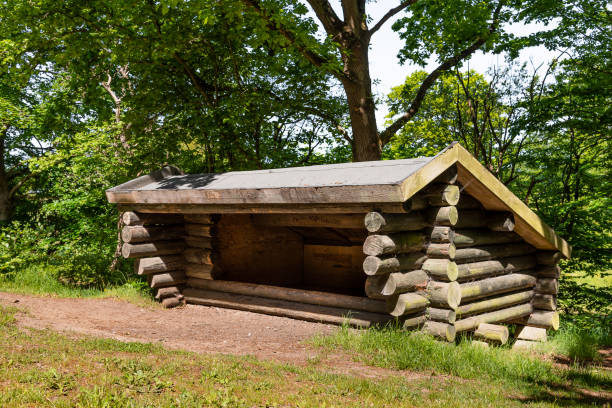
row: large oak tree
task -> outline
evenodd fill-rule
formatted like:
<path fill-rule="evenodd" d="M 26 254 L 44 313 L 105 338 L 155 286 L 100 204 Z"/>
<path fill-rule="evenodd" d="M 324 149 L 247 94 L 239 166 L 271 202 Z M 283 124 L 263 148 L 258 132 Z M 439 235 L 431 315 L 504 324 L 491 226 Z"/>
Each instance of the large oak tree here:
<path fill-rule="evenodd" d="M 350 136 L 354 161 L 380 160 L 382 149 L 406 123 L 410 121 L 419 110 L 428 91 L 442 74 L 460 65 L 478 50 L 503 50 L 505 45 L 512 44 L 512 51 L 529 44 L 529 41 L 519 41 L 506 31 L 510 23 L 527 21 L 531 22 L 550 17 L 550 2 L 542 1 L 528 2 L 509 0 L 444 0 L 422 0 L 390 1 L 341 0 L 336 8 L 329 0 L 304 0 L 314 12 L 327 36 L 324 40 L 320 41 L 297 27 L 295 23 L 301 17 L 293 11 L 299 9 L 300 1 L 240 0 L 262 19 L 267 30 L 283 38 L 286 43 L 297 49 L 306 60 L 331 74 L 342 84 L 347 100 L 352 132 Z M 401 61 L 414 63 L 424 66 L 433 58 L 438 65 L 422 79 L 414 96 L 405 112 L 400 113 L 389 126 L 381 129 L 377 123 L 375 113 L 376 107 L 369 64 L 369 55 L 372 38 L 382 27 L 398 16 L 402 16 L 392 25 L 404 41 L 404 47 L 397 52 Z M 388 7 L 378 21 L 371 21 L 367 8 L 369 3 L 377 3 L 375 7 Z"/>

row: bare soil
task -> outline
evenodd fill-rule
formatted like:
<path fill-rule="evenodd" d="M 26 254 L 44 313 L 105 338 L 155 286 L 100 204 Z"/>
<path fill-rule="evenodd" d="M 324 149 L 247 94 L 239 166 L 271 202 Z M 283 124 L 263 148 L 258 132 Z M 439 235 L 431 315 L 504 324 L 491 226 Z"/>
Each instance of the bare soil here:
<path fill-rule="evenodd" d="M 18 325 L 25 328 L 48 329 L 71 335 L 82 335 L 113 339 L 126 342 L 158 343 L 167 348 L 184 350 L 202 353 L 216 353 L 238 355 L 251 355 L 261 359 L 303 365 L 315 362 L 336 373 L 348 374 L 364 377 L 378 378 L 397 375 L 411 379 L 426 377 L 416 373 L 365 366 L 340 353 L 322 355 L 304 342 L 316 334 L 328 334 L 339 329 L 335 326 L 222 308 L 192 305 L 171 309 L 164 309 L 156 307 L 141 307 L 128 302 L 112 298 L 97 299 L 87 298 L 64 298 L 31 296 L 0 292 L 0 304 L 16 306 L 25 312 L 16 315 Z"/>

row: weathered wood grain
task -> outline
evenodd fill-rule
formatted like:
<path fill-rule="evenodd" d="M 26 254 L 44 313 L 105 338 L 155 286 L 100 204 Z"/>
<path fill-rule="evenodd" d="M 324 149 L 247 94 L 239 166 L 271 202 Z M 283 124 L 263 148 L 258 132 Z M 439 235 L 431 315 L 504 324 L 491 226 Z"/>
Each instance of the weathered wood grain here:
<path fill-rule="evenodd" d="M 493 297 L 468 303 L 463 302 L 456 310 L 457 316 L 463 318 L 475 314 L 492 311 L 492 310 L 506 308 L 518 304 L 529 302 L 534 296 L 534 291 L 532 290 L 523 291 L 501 296 L 494 295 Z"/>
<path fill-rule="evenodd" d="M 366 297 L 352 296 L 309 290 L 305 290 L 258 284 L 220 280 L 207 280 L 189 279 L 188 283 L 190 287 L 209 290 L 242 295 L 254 296 L 271 299 L 277 299 L 307 304 L 335 307 L 350 310 L 364 311 L 376 313 L 386 313 L 386 303 L 382 301 L 370 299 Z"/>
<path fill-rule="evenodd" d="M 176 256 L 166 256 L 145 258 L 137 259 L 134 264 L 135 272 L 139 275 L 147 275 L 176 270 L 180 270 L 184 268 L 184 260 L 182 256 L 178 255 Z"/>
<path fill-rule="evenodd" d="M 509 336 L 509 332 L 507 327 L 502 325 L 487 323 L 480 323 L 474 332 L 474 338 L 480 339 L 489 342 L 500 344 L 506 344 L 508 340 Z"/>
<path fill-rule="evenodd" d="M 122 221 L 127 226 L 156 225 L 168 225 L 181 224 L 183 221 L 183 216 L 176 214 L 166 214 L 152 213 L 148 214 L 131 211 L 125 211 L 122 215 Z"/>
<path fill-rule="evenodd" d="M 455 324 L 456 331 L 459 332 L 476 329 L 481 323 L 496 323 L 503 322 L 519 318 L 530 314 L 533 312 L 533 308 L 530 303 L 526 303 L 490 312 L 477 315 L 463 319 L 457 320 Z"/>
<path fill-rule="evenodd" d="M 387 314 L 353 311 L 345 309 L 307 304 L 282 300 L 243 295 L 191 288 L 186 288 L 183 292 L 187 303 L 229 308 L 277 316 L 289 317 L 302 320 L 340 325 L 345 324 L 355 327 L 369 327 L 389 322 L 394 318 Z"/>
<path fill-rule="evenodd" d="M 174 240 L 172 241 L 158 241 L 150 243 L 130 244 L 125 242 L 122 246 L 122 256 L 125 258 L 141 258 L 166 255 L 173 255 L 180 254 L 186 246 L 182 240 Z"/>
<path fill-rule="evenodd" d="M 530 288 L 536 286 L 536 278 L 530 275 L 517 273 L 494 277 L 466 283 L 460 284 L 461 297 L 464 302 L 506 292 Z"/>
<path fill-rule="evenodd" d="M 122 241 L 128 243 L 136 243 L 166 240 L 171 240 L 182 239 L 185 234 L 184 228 L 180 225 L 175 226 L 126 226 L 122 229 L 121 234 Z"/>

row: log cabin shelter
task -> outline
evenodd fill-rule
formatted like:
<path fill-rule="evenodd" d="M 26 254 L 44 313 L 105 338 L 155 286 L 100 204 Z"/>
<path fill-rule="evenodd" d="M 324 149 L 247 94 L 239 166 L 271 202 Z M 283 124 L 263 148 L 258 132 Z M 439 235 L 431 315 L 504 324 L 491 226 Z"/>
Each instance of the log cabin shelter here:
<path fill-rule="evenodd" d="M 571 255 L 571 247 L 458 143 L 453 143 L 434 157 L 210 174 L 184 174 L 172 165 L 107 190 L 108 202 L 117 204 L 122 220 L 122 256 L 135 259 L 134 272 L 146 276 L 158 299 L 167 307 L 188 303 L 237 309 L 307 320 L 365 326 L 395 320 L 408 329 L 416 328 L 451 341 L 457 332 L 471 331 L 492 342 L 501 323 L 521 323 L 527 336 L 542 338 L 542 331 L 559 326 L 556 302 L 559 272 L 558 261 Z"/>

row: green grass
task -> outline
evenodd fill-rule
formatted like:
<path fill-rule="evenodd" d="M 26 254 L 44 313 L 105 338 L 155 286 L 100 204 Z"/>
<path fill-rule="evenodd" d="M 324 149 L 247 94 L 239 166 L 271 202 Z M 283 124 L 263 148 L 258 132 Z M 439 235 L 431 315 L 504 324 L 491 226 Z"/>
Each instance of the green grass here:
<path fill-rule="evenodd" d="M 596 362 L 601 360 L 601 356 L 598 352 L 599 346 L 602 340 L 596 334 L 589 330 L 580 329 L 576 326 L 567 326 L 555 334 L 550 343 L 551 349 L 562 355 L 566 356 L 573 361 L 577 363 L 590 362 Z"/>
<path fill-rule="evenodd" d="M 582 272 L 577 272 L 570 274 L 566 274 L 574 281 L 579 284 L 587 284 L 596 287 L 600 288 L 607 287 L 612 287 L 612 271 L 605 271 L 599 275 L 593 276 L 588 275 Z"/>
<path fill-rule="evenodd" d="M 274 407 L 410 407 L 414 406 L 443 407 L 513 407 L 526 406 L 551 407 L 560 405 L 575 406 L 600 406 L 608 401 L 601 395 L 585 394 L 584 387 L 594 390 L 610 387 L 610 377 L 587 370 L 555 370 L 549 363 L 537 362 L 517 354 L 513 362 L 505 363 L 502 357 L 509 357 L 504 350 L 485 351 L 462 344 L 456 349 L 458 357 L 453 357 L 453 347 L 424 337 L 413 340 L 392 331 L 383 332 L 367 331 L 356 334 L 344 329 L 335 336 L 317 339 L 321 347 L 334 345 L 353 352 L 356 357 L 375 365 L 395 368 L 417 367 L 418 374 L 389 370 L 381 374 L 364 377 L 331 373 L 323 355 L 303 366 L 263 361 L 250 357 L 207 355 L 167 350 L 158 345 L 89 338 L 74 339 L 49 331 L 23 330 L 15 325 L 13 317 L 18 309 L 0 307 L 0 407 L 32 406 L 41 407 L 239 407 L 267 406 Z M 492 356 L 494 361 L 485 361 Z"/>
<path fill-rule="evenodd" d="M 535 384 L 545 387 L 571 382 L 575 386 L 604 390 L 612 389 L 612 373 L 603 369 L 584 368 L 577 365 L 568 370 L 556 369 L 551 362 L 503 347 L 484 348 L 472 346 L 470 339 L 461 339 L 457 345 L 437 341 L 428 336 L 417 333 L 409 333 L 397 328 L 373 329 L 357 331 L 344 327 L 332 336 L 317 336 L 312 341 L 313 345 L 331 351 L 339 348 L 352 355 L 357 360 L 369 365 L 400 370 L 426 370 L 438 375 L 450 375 L 465 379 L 476 379 L 502 383 L 524 391 L 532 389 Z M 569 341 L 562 343 L 560 338 L 559 344 L 569 344 Z"/>
<path fill-rule="evenodd" d="M 10 276 L 0 274 L 0 291 L 31 295 L 38 295 L 75 298 L 90 297 L 97 298 L 114 297 L 129 301 L 144 306 L 148 305 L 152 306 L 157 304 L 152 299 L 150 295 L 149 289 L 146 284 L 135 279 L 127 281 L 123 284 L 102 289 L 75 287 L 65 285 L 58 281 L 55 273 L 52 267 L 37 266 L 21 269 L 17 274 Z"/>

